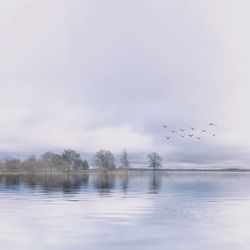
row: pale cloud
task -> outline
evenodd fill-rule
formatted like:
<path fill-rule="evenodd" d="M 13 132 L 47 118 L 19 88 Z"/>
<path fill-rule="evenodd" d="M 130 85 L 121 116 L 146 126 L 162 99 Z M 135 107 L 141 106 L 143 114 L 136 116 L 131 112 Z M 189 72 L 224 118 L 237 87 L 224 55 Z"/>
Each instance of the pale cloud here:
<path fill-rule="evenodd" d="M 250 102 L 248 96 L 249 88 L 248 60 L 250 53 L 249 45 L 250 34 L 248 30 L 249 17 L 247 11 L 249 5 L 248 1 L 173 1 L 80 1 L 52 0 L 17 1 L 9 2 L 0 0 L 1 13 L 9 13 L 0 22 L 0 89 L 1 151 L 21 151 L 43 150 L 47 148 L 60 149 L 64 147 L 72 147 L 82 151 L 94 151 L 100 148 L 107 148 L 117 152 L 124 148 L 136 152 L 156 150 L 165 154 L 176 152 L 183 159 L 183 153 L 188 151 L 197 156 L 200 152 L 197 148 L 204 148 L 202 156 L 214 154 L 219 148 L 223 159 L 234 149 L 248 152 L 250 148 L 249 133 L 250 120 L 247 115 Z M 220 123 L 220 137 L 198 142 L 188 142 L 174 141 L 166 143 L 163 139 L 165 133 L 159 126 L 164 120 L 173 127 L 188 126 L 192 125 L 202 127 L 209 121 Z"/>

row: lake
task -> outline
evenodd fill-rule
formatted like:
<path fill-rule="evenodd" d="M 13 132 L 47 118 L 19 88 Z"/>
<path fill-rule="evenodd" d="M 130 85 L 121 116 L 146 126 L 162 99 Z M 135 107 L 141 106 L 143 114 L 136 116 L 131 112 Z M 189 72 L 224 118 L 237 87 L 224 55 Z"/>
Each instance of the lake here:
<path fill-rule="evenodd" d="M 46 175 L 0 175 L 0 249 L 6 250 L 13 249 L 24 250 L 55 249 L 61 250 L 68 249 L 89 249 L 115 250 L 126 249 L 157 250 L 170 249 L 215 250 L 250 249 L 250 173 L 224 172 L 190 172 L 158 172 L 154 174 L 150 172 L 121 174 L 100 174 L 94 173 L 79 175 L 66 175 L 62 174 Z"/>

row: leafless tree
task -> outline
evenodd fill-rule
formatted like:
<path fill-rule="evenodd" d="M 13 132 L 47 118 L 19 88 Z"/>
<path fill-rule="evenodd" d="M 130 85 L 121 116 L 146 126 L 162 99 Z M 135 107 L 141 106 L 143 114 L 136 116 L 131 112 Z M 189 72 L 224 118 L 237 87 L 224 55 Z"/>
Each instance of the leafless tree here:
<path fill-rule="evenodd" d="M 67 161 L 69 169 L 78 169 L 81 163 L 81 159 L 80 154 L 79 154 L 73 150 L 71 149 L 66 149 L 68 150 L 64 150 L 64 152 L 62 154 L 62 158 L 66 163 Z"/>
<path fill-rule="evenodd" d="M 19 170 L 21 165 L 21 163 L 20 159 L 14 158 L 9 158 L 5 159 L 5 165 L 7 170 Z"/>
<path fill-rule="evenodd" d="M 33 155 L 29 157 L 29 158 L 22 162 L 22 166 L 26 171 L 31 172 L 37 171 L 41 171 L 42 169 L 41 161 L 37 160 L 35 156 L 36 155 Z"/>
<path fill-rule="evenodd" d="M 41 158 L 45 165 L 46 169 L 55 170 L 63 170 L 67 169 L 67 162 L 63 159 L 62 155 L 53 153 L 54 152 L 48 151 L 50 152 L 44 152 L 46 153 L 42 154 Z"/>
<path fill-rule="evenodd" d="M 114 155 L 109 151 L 105 150 L 101 150 L 97 152 L 94 158 L 94 164 L 101 169 L 106 170 L 111 170 L 116 168 L 115 164 L 115 160 Z"/>
<path fill-rule="evenodd" d="M 153 152 L 153 153 L 148 154 L 149 162 L 149 167 L 153 168 L 154 172 L 158 167 L 159 169 L 162 165 L 162 160 L 161 155 L 160 157 L 157 153 Z"/>
<path fill-rule="evenodd" d="M 122 168 L 127 169 L 129 168 L 129 162 L 128 155 L 126 151 L 123 151 L 123 154 L 122 152 L 120 160 Z"/>

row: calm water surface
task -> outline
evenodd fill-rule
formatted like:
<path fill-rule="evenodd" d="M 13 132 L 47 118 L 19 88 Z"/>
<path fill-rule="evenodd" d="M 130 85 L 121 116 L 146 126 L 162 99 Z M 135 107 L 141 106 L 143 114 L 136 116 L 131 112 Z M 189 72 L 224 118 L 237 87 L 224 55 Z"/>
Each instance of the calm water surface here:
<path fill-rule="evenodd" d="M 33 249 L 63 249 L 112 249 L 116 250 L 123 249 L 163 250 L 188 249 L 218 250 L 225 249 L 250 249 L 250 173 L 202 173 L 188 172 L 176 173 L 172 173 L 110 174 L 62 175 L 38 175 L 30 176 L 0 175 L 0 249 Z"/>

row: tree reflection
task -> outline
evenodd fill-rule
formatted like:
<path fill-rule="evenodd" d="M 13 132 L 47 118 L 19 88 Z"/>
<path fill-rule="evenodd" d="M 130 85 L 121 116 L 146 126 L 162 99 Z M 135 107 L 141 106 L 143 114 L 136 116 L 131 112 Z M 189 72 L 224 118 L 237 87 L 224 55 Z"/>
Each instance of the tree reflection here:
<path fill-rule="evenodd" d="M 115 182 L 116 176 L 115 174 L 103 172 L 103 173 L 96 174 L 94 177 L 93 184 L 94 188 L 98 190 L 101 194 L 109 193 L 115 186 Z"/>
<path fill-rule="evenodd" d="M 120 177 L 121 184 L 122 190 L 126 193 L 128 188 L 129 180 L 128 173 L 124 172 Z"/>
<path fill-rule="evenodd" d="M 88 184 L 89 180 L 89 174 L 74 175 L 60 174 L 40 174 L 29 175 L 26 174 L 22 175 L 1 175 L 0 180 L 0 185 L 4 185 L 8 189 L 20 187 L 18 188 L 24 188 L 26 187 L 30 189 L 34 189 L 39 188 L 46 192 L 51 192 L 60 191 L 68 193 L 74 193 L 80 191 L 81 188 L 85 188 Z"/>
<path fill-rule="evenodd" d="M 154 171 L 151 176 L 150 181 L 150 190 L 154 193 L 158 193 L 161 187 L 161 174 L 160 172 L 156 172 Z"/>
<path fill-rule="evenodd" d="M 126 172 L 113 173 L 103 172 L 98 173 L 70 174 L 65 173 L 57 174 L 23 174 L 19 175 L 11 174 L 4 174 L 0 175 L 0 187 L 10 189 L 17 189 L 38 190 L 44 193 L 59 192 L 70 194 L 71 193 L 78 193 L 85 190 L 92 190 L 96 191 L 101 194 L 108 194 L 113 190 L 117 188 L 121 190 L 126 194 L 129 187 L 134 188 L 140 189 L 141 187 L 140 181 L 137 183 L 135 180 L 145 180 L 145 176 L 132 175 L 136 178 L 130 180 L 131 176 Z M 155 172 L 147 176 L 147 180 L 149 177 L 150 189 L 153 193 L 157 193 L 161 187 L 161 177 L 162 177 L 160 172 Z"/>
<path fill-rule="evenodd" d="M 0 183 L 4 183 L 2 184 L 7 188 L 11 186 L 11 187 L 16 188 L 20 185 L 20 180 L 19 176 L 11 175 L 7 175 L 5 176 L 1 176 L 0 181 Z"/>

